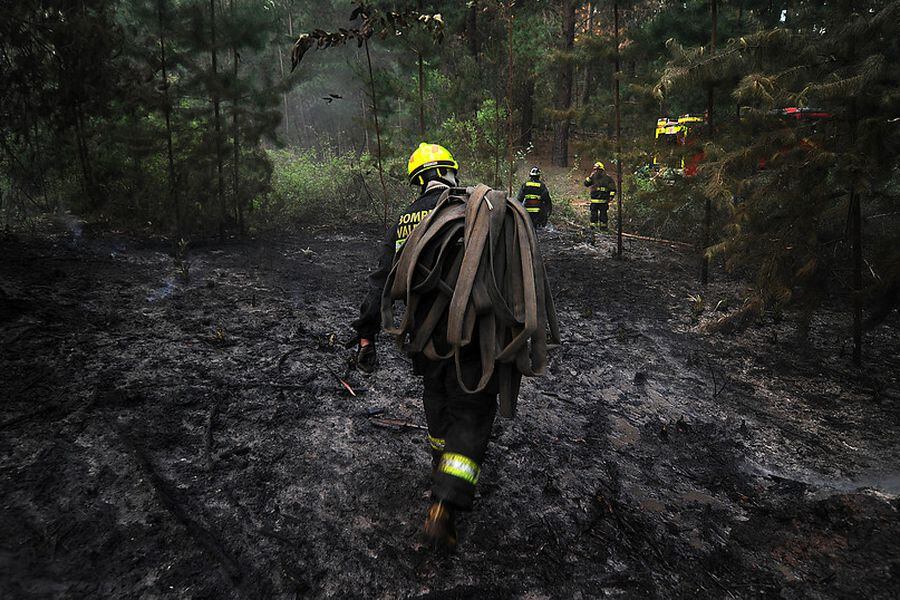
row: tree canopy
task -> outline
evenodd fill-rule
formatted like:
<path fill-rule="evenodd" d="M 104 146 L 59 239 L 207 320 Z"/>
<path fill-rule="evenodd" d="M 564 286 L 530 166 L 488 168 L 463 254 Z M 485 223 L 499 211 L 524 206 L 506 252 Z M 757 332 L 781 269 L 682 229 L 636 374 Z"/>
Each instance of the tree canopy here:
<path fill-rule="evenodd" d="M 445 144 L 458 155 L 465 179 L 512 189 L 526 162 L 579 170 L 599 159 L 621 166 L 622 227 L 641 234 L 675 237 L 695 245 L 708 260 L 755 282 L 743 310 L 722 327 L 797 306 L 805 324 L 823 300 L 849 293 L 858 331 L 881 320 L 897 302 L 900 274 L 897 257 L 899 2 L 731 0 L 643 1 L 510 0 L 355 2 L 344 0 L 27 0 L 10 4 L 0 25 L 0 198 L 5 229 L 34 225 L 41 215 L 70 212 L 84 219 L 182 237 L 241 234 L 295 217 L 331 214 L 385 220 L 394 206 L 405 201 L 404 169 L 409 150 L 423 140 Z M 673 122 L 682 133 L 655 135 L 658 120 Z M 562 184 L 564 196 L 577 199 L 577 175 Z M 333 203 L 328 210 L 297 209 L 304 202 Z M 559 211 L 559 218 L 579 218 L 573 209 Z"/>

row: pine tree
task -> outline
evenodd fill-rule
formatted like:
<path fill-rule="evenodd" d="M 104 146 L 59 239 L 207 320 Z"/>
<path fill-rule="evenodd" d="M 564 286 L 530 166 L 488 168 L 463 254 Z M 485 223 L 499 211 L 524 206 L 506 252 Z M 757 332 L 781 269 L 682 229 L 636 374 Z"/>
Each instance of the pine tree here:
<path fill-rule="evenodd" d="M 794 8 L 781 24 L 730 40 L 716 51 L 672 45 L 673 58 L 656 88 L 663 97 L 682 87 L 716 80 L 743 108 L 741 121 L 722 128 L 706 147 L 708 160 L 700 171 L 704 194 L 726 215 L 723 241 L 710 248 L 709 255 L 722 254 L 730 269 L 751 268 L 756 271 L 756 288 L 739 317 L 744 321 L 766 309 L 801 308 L 801 331 L 835 285 L 847 289 L 851 299 L 853 359 L 860 363 L 865 305 L 876 315 L 884 314 L 883 305 L 897 302 L 896 293 L 900 271 L 896 261 L 897 227 L 874 226 L 874 215 L 896 212 L 898 201 L 897 181 L 900 140 L 896 110 L 900 96 L 900 1 L 801 5 Z M 796 120 L 783 115 L 783 107 L 816 107 L 832 116 L 826 119 Z"/>
<path fill-rule="evenodd" d="M 553 145 L 553 163 L 558 166 L 568 166 L 570 125 L 572 117 L 572 99 L 574 71 L 573 58 L 576 4 L 575 0 L 561 0 L 560 7 L 562 24 L 561 43 L 557 57 L 559 65 L 556 93 L 555 119 Z"/>

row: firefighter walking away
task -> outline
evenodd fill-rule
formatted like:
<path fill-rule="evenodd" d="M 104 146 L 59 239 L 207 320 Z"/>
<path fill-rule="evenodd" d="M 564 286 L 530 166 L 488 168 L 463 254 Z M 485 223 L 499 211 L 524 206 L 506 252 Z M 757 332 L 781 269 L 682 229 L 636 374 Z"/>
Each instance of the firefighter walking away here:
<path fill-rule="evenodd" d="M 584 185 L 590 189 L 590 236 L 593 243 L 595 230 L 599 221 L 599 229 L 603 232 L 608 231 L 608 211 L 609 203 L 616 195 L 615 181 L 606 173 L 604 163 L 598 161 L 594 164 L 592 169 L 584 181 Z"/>
<path fill-rule="evenodd" d="M 422 352 L 411 355 L 414 369 L 422 379 L 422 394 L 428 431 L 427 441 L 431 452 L 433 481 L 424 532 L 427 542 L 437 550 L 453 550 L 457 543 L 455 516 L 457 512 L 471 509 L 497 407 L 498 386 L 493 380 L 479 393 L 467 393 L 459 384 L 454 359 L 431 360 Z M 418 198 L 402 213 L 381 247 L 378 268 L 368 277 L 368 291 L 358 319 L 352 323 L 358 337 L 357 364 L 361 370 L 371 372 L 376 368 L 376 337 L 381 329 L 381 307 L 383 291 L 396 256 L 402 252 L 406 241 L 414 229 L 433 209 L 444 193 L 457 186 L 458 164 L 447 149 L 439 145 L 422 143 L 412 154 L 408 163 L 408 181 L 419 188 Z M 462 379 L 472 390 L 481 375 L 481 360 L 478 343 L 473 343 L 462 353 L 460 365 Z M 414 323 L 421 324 L 427 317 L 427 302 L 422 302 L 413 315 Z M 449 354 L 445 341 L 436 333 L 434 342 L 438 354 Z"/>
<path fill-rule="evenodd" d="M 524 183 L 520 189 L 518 194 L 517 199 L 525 208 L 529 215 L 535 228 L 541 228 L 547 224 L 552 212 L 552 201 L 548 189 L 541 179 L 542 173 L 539 167 L 535 166 L 531 170 L 529 174 L 529 180 Z"/>

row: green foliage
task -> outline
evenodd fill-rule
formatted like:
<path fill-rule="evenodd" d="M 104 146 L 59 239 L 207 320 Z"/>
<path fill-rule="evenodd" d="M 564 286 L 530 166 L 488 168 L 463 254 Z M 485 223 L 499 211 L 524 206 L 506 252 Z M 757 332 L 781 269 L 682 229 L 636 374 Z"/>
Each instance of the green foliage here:
<path fill-rule="evenodd" d="M 625 228 L 630 231 L 638 231 L 651 236 L 664 239 L 685 240 L 694 240 L 699 239 L 703 213 L 704 198 L 693 182 L 671 171 L 666 170 L 655 172 L 647 166 L 643 166 L 623 181 L 623 187 L 631 192 L 626 195 L 627 205 L 624 209 Z"/>
<path fill-rule="evenodd" d="M 367 154 L 358 159 L 351 153 L 338 154 L 332 151 L 321 153 L 311 151 L 270 150 L 267 154 L 274 167 L 270 191 L 257 197 L 254 203 L 253 226 L 261 229 L 282 227 L 289 223 L 299 224 L 306 223 L 328 224 L 371 223 L 381 221 L 385 209 L 373 159 Z M 409 187 L 396 180 L 388 188 L 390 199 L 387 209 L 391 216 L 404 204 L 410 201 L 412 193 Z"/>
<path fill-rule="evenodd" d="M 270 167 L 259 147 L 263 137 L 273 138 L 281 115 L 277 112 L 280 84 L 248 67 L 269 45 L 278 20 L 250 0 L 233 0 L 220 6 L 213 21 L 210 4 L 199 0 L 90 0 L 76 4 L 29 1 L 18 3 L 2 23 L 2 54 L 8 61 L 0 76 L 0 138 L 5 159 L 0 164 L 5 173 L 0 193 L 8 220 L 26 219 L 38 212 L 69 208 L 84 217 L 125 226 L 198 233 L 241 228 L 249 199 L 267 189 Z M 218 62 L 215 71 L 209 62 L 214 54 Z"/>
<path fill-rule="evenodd" d="M 896 232 L 869 226 L 865 220 L 877 214 L 896 212 L 900 199 L 895 188 L 900 166 L 900 138 L 893 101 L 900 82 L 900 1 L 838 4 L 834 6 L 804 4 L 789 13 L 784 23 L 730 40 L 716 51 L 670 45 L 673 55 L 656 88 L 663 97 L 678 90 L 715 84 L 720 93 L 743 105 L 741 120 L 723 121 L 705 147 L 707 158 L 700 172 L 701 193 L 718 207 L 720 240 L 707 251 L 723 256 L 729 269 L 755 271 L 755 289 L 749 304 L 755 307 L 800 307 L 807 322 L 815 308 L 836 289 L 851 289 L 856 299 L 865 299 L 872 307 L 883 304 L 897 290 Z M 777 110 L 785 106 L 816 107 L 834 115 L 826 120 L 797 121 L 780 116 Z M 852 236 L 854 214 L 862 216 L 863 261 L 854 265 L 853 247 L 862 242 Z M 860 207 L 850 200 L 860 198 Z"/>
<path fill-rule="evenodd" d="M 538 0 L 516 2 L 508 13 L 501 2 L 380 3 L 347 20 L 357 3 L 347 0 L 226 0 L 85 0 L 79 3 L 27 0 L 8 4 L 0 30 L 0 217 L 7 226 L 42 213 L 71 211 L 84 218 L 190 236 L 307 222 L 332 223 L 386 220 L 414 195 L 405 182 L 406 158 L 421 140 L 448 146 L 461 164 L 461 182 L 506 187 L 509 156 L 547 166 L 551 128 L 569 122 L 578 168 L 545 173 L 555 202 L 555 223 L 584 221 L 583 168 L 600 159 L 615 173 L 613 80 L 620 81 L 624 230 L 699 243 L 706 201 L 712 205 L 714 237 L 706 251 L 756 283 L 743 314 L 797 306 L 807 315 L 836 290 L 854 288 L 853 297 L 867 300 L 875 320 L 900 285 L 900 261 L 896 260 L 900 138 L 896 110 L 900 102 L 900 1 L 772 2 L 765 0 L 717 3 L 717 47 L 712 49 L 710 0 L 671 2 L 621 0 L 619 48 L 613 38 L 612 3 L 578 3 L 574 49 L 559 52 L 563 3 Z M 653 134 L 657 118 L 706 111 L 711 89 L 715 132 L 698 140 L 706 155 L 697 177 L 653 173 L 648 166 L 658 151 Z M 850 189 L 861 200 L 863 284 L 855 289 L 848 221 Z M 819 123 L 788 121 L 772 112 L 788 106 L 820 107 L 835 117 Z M 292 73 L 290 48 L 300 38 L 329 50 L 308 52 Z M 572 68 L 572 102 L 560 95 L 563 65 Z M 376 170 L 377 136 L 381 139 L 384 187 Z M 365 49 L 352 42 L 367 40 L 374 81 L 374 98 Z M 422 24 L 410 17 L 420 12 L 441 19 Z M 619 74 L 612 71 L 617 49 L 621 59 Z"/>
<path fill-rule="evenodd" d="M 467 119 L 452 117 L 443 122 L 435 140 L 451 150 L 464 171 L 461 178 L 470 182 L 484 182 L 497 187 L 503 187 L 506 156 L 505 150 L 507 113 L 503 107 L 498 108 L 496 102 L 489 98 L 483 101 L 473 116 Z"/>

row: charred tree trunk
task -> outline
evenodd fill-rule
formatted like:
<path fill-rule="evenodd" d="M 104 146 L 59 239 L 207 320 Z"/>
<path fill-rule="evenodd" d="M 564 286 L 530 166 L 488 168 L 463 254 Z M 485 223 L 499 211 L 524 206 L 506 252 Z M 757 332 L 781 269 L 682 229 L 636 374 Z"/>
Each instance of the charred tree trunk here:
<path fill-rule="evenodd" d="M 161 73 L 163 96 L 163 109 L 166 133 L 168 184 L 169 199 L 175 215 L 177 238 L 183 234 L 183 227 L 180 201 L 176 181 L 176 176 L 173 146 L 173 136 L 171 122 L 171 101 L 169 93 L 168 72 L 168 67 L 166 51 L 165 22 L 164 12 L 166 0 L 159 0 L 157 8 L 159 35 Z"/>
<path fill-rule="evenodd" d="M 500 110 L 501 102 L 500 82 L 498 80 L 494 87 L 494 135 L 493 139 L 494 169 L 492 186 L 496 188 L 500 187 L 500 165 L 502 148 L 500 144 L 501 132 Z M 499 63 L 497 70 L 499 71 Z"/>
<path fill-rule="evenodd" d="M 619 15 L 618 0 L 614 0 L 614 32 L 615 54 L 615 82 L 614 86 L 615 102 L 616 151 L 617 167 L 616 181 L 617 219 L 617 246 L 616 255 L 618 259 L 622 257 L 622 173 L 621 127 L 620 94 L 620 72 L 621 66 L 619 44 Z"/>
<path fill-rule="evenodd" d="M 288 30 L 290 39 L 294 39 L 293 17 L 290 11 L 288 11 Z M 289 90 L 285 95 L 286 117 L 290 107 L 291 94 Z M 295 129 L 297 129 L 299 134 L 302 127 L 303 120 L 302 109 L 302 104 L 301 106 L 299 118 L 294 120 L 300 123 L 299 129 L 295 124 Z M 297 135 L 297 144 L 301 143 L 301 139 L 299 135 Z"/>
<path fill-rule="evenodd" d="M 211 98 L 213 106 L 216 161 L 217 169 L 217 200 L 220 212 L 219 233 L 220 240 L 224 238 L 226 215 L 226 208 L 224 194 L 224 174 L 221 129 L 220 101 L 219 94 L 216 20 L 215 7 L 216 0 L 210 0 L 211 54 L 211 86 Z"/>
<path fill-rule="evenodd" d="M 505 16 L 507 28 L 507 77 L 506 82 L 507 142 L 508 180 L 507 190 L 510 195 L 512 194 L 513 177 L 513 145 L 512 108 L 511 104 L 513 73 L 513 24 L 512 1 L 508 1 L 505 6 Z"/>
<path fill-rule="evenodd" d="M 389 208 L 388 203 L 386 186 L 384 178 L 382 159 L 382 148 L 379 122 L 378 117 L 377 98 L 370 52 L 367 38 L 364 43 L 365 51 L 370 82 L 370 86 L 372 97 L 372 109 L 377 145 L 377 156 L 376 156 L 379 175 L 383 196 L 383 222 L 386 227 L 389 218 L 388 211 Z"/>
<path fill-rule="evenodd" d="M 574 46 L 575 12 L 575 0 L 562 0 L 563 22 L 562 35 L 563 41 L 560 50 L 560 62 L 556 108 L 558 112 L 554 132 L 552 159 L 553 164 L 562 167 L 568 166 L 568 159 L 570 124 L 570 115 L 572 100 L 573 74 L 572 53 Z"/>
<path fill-rule="evenodd" d="M 861 366 L 862 336 L 862 290 L 863 286 L 862 271 L 863 266 L 862 249 L 862 231 L 861 204 L 860 197 L 853 184 L 850 186 L 850 231 L 852 247 L 853 282 L 852 308 L 853 316 L 852 332 L 853 340 L 852 361 L 857 366 Z"/>
<path fill-rule="evenodd" d="M 423 57 L 421 51 L 417 51 L 418 65 L 418 84 L 419 106 L 419 129 L 420 135 L 424 140 L 425 134 L 425 111 L 424 88 L 424 72 Z"/>
<path fill-rule="evenodd" d="M 469 53 L 478 61 L 480 52 L 480 42 L 478 34 L 478 25 L 477 21 L 478 9 L 478 4 L 477 0 L 473 0 L 468 9 L 466 20 L 466 36 L 468 44 Z"/>
<path fill-rule="evenodd" d="M 76 142 L 82 175 L 82 191 L 88 199 L 91 206 L 96 208 L 98 204 L 95 193 L 93 174 L 91 166 L 80 102 L 77 99 L 74 104 L 73 113 L 73 119 L 75 127 Z"/>
<path fill-rule="evenodd" d="M 290 143 L 290 125 L 289 112 L 288 93 L 285 91 L 282 92 L 283 114 L 282 122 L 285 139 Z M 284 80 L 286 76 L 284 64 L 284 58 L 281 46 L 279 44 L 278 48 L 279 62 L 282 80 L 282 84 L 284 84 Z"/>
<path fill-rule="evenodd" d="M 860 197 L 854 173 L 850 183 L 849 225 L 852 249 L 853 288 L 852 295 L 852 333 L 853 341 L 852 360 L 857 367 L 861 366 L 862 350 L 862 295 L 863 283 L 862 270 L 863 266 L 862 243 L 862 214 Z M 851 101 L 850 113 L 849 132 L 850 147 L 854 147 L 857 141 L 858 122 L 856 101 Z"/>
<path fill-rule="evenodd" d="M 705 201 L 704 214 L 701 264 L 700 275 L 701 284 L 707 285 L 709 277 L 709 259 L 707 255 L 707 250 L 711 241 L 712 201 L 708 196 Z M 714 88 L 713 84 L 709 84 L 707 91 L 707 129 L 711 137 L 714 130 Z M 718 0 L 710 0 L 710 6 L 712 22 L 711 30 L 710 53 L 714 53 L 717 41 L 717 8 Z"/>
<path fill-rule="evenodd" d="M 584 69 L 584 79 L 582 95 L 582 105 L 585 106 L 588 104 L 593 92 L 593 82 L 594 78 L 593 67 L 593 62 L 589 59 L 586 63 Z M 588 2 L 588 36 L 593 38 L 594 18 L 594 2 Z"/>
<path fill-rule="evenodd" d="M 416 50 L 418 67 L 418 78 L 417 82 L 418 86 L 419 104 L 419 131 L 420 135 L 424 140 L 425 134 L 425 113 L 424 90 L 424 61 L 421 47 Z M 417 5 L 419 13 L 423 11 L 422 0 L 418 0 Z"/>
<path fill-rule="evenodd" d="M 238 90 L 236 85 L 238 76 L 238 72 L 239 56 L 236 48 L 232 48 L 233 68 L 233 76 L 235 88 L 234 97 L 232 101 L 232 137 L 233 141 L 232 154 L 232 191 L 234 200 L 239 231 L 242 236 L 245 234 L 244 211 L 244 207 L 240 190 L 239 168 L 240 158 L 240 130 L 239 123 Z"/>
<path fill-rule="evenodd" d="M 533 134 L 534 106 L 535 80 L 532 74 L 528 73 L 522 84 L 520 102 L 517 103 L 520 108 L 520 138 L 519 142 L 521 146 L 526 146 L 532 142 Z"/>

